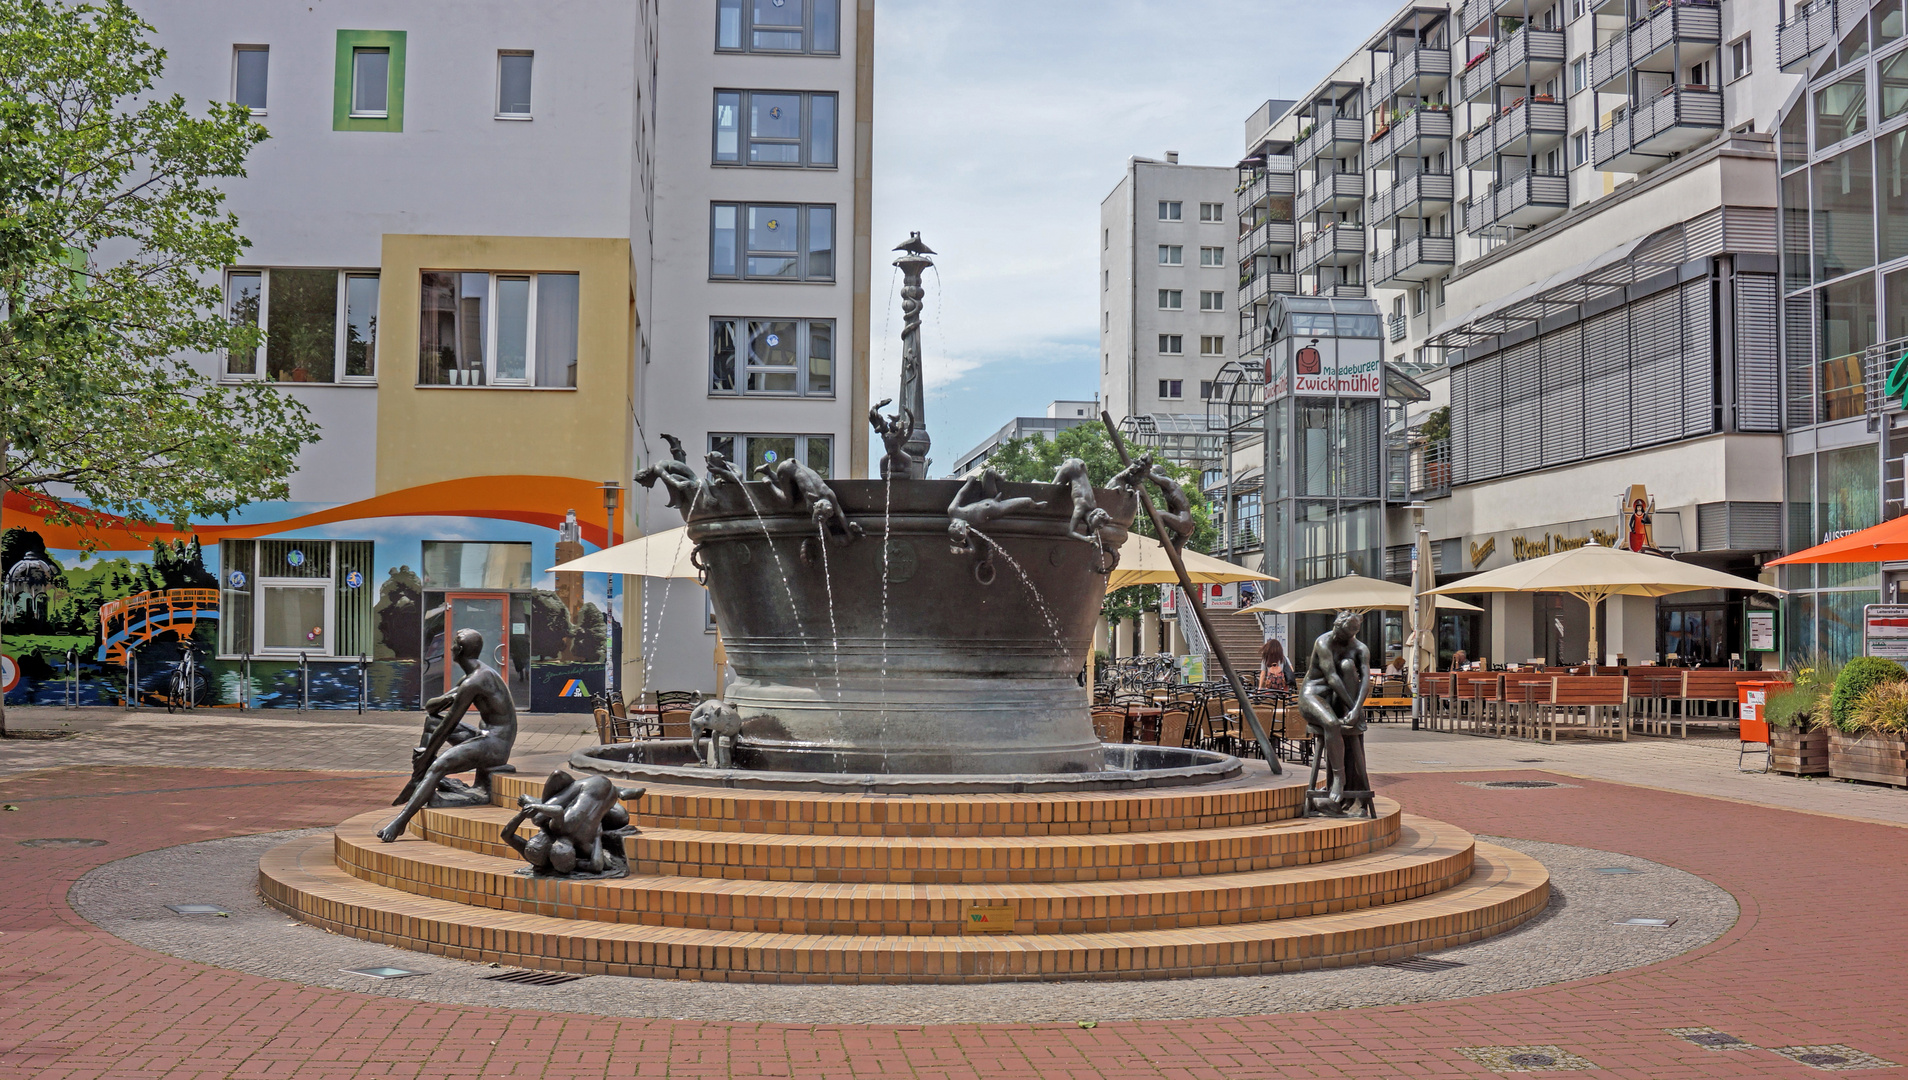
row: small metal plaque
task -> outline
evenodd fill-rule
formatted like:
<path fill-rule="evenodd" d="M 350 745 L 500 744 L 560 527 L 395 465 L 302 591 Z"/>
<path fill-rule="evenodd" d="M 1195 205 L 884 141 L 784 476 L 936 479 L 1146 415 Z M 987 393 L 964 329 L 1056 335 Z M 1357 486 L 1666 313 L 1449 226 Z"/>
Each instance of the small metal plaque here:
<path fill-rule="evenodd" d="M 966 909 L 963 927 L 965 933 L 1011 933 L 1014 927 L 1014 909 L 1010 906 L 972 906 Z"/>
<path fill-rule="evenodd" d="M 425 975 L 425 972 L 386 966 L 377 966 L 354 969 L 340 969 L 346 973 L 354 974 L 380 980 L 392 980 Z"/>
<path fill-rule="evenodd" d="M 886 581 L 891 584 L 898 584 L 908 582 L 918 572 L 919 558 L 917 550 L 911 541 L 901 538 L 891 538 L 886 541 L 883 551 Z"/>
<path fill-rule="evenodd" d="M 214 904 L 188 903 L 166 905 L 169 909 L 178 914 L 185 915 L 229 915 L 226 910 Z"/>

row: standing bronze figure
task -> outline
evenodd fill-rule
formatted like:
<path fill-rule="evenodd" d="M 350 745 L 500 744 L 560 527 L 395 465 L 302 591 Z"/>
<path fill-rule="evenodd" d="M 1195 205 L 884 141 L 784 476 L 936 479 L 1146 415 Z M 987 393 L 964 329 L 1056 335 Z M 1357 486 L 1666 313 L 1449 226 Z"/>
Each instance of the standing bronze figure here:
<path fill-rule="evenodd" d="M 475 770 L 474 784 L 467 790 L 471 796 L 457 799 L 459 805 L 490 802 L 490 774 L 510 770 L 509 759 L 517 733 L 517 714 L 508 688 L 500 674 L 481 660 L 484 643 L 481 633 L 467 628 L 456 633 L 451 658 L 466 674 L 453 690 L 426 702 L 426 741 L 413 751 L 413 778 L 394 803 L 402 803 L 405 809 L 377 834 L 385 844 L 401 837 L 412 818 L 440 793 L 440 787 L 452 774 Z M 461 725 L 464 714 L 474 706 L 479 713 L 481 730 Z"/>
<path fill-rule="evenodd" d="M 869 410 L 869 422 L 887 450 L 880 460 L 879 474 L 885 480 L 906 480 L 912 477 L 913 459 L 905 447 L 916 429 L 914 414 L 904 405 L 895 415 L 883 417 L 880 410 L 890 404 L 892 399 L 884 399 Z"/>
<path fill-rule="evenodd" d="M 1355 636 L 1362 616 L 1353 611 L 1340 611 L 1329 631 L 1314 640 L 1299 696 L 1301 711 L 1319 746 L 1314 755 L 1311 786 L 1315 788 L 1321 763 L 1326 767 L 1328 786 L 1325 791 L 1308 791 L 1306 812 L 1340 817 L 1359 805 L 1372 814 L 1372 797 L 1362 742 L 1367 723 L 1364 704 L 1370 689 L 1370 655 L 1368 647 Z"/>

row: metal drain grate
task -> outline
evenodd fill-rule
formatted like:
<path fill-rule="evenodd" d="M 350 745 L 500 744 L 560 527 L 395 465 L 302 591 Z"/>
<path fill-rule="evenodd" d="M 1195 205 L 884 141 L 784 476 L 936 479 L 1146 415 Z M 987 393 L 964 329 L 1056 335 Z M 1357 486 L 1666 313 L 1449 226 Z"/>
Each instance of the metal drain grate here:
<path fill-rule="evenodd" d="M 1422 973 L 1433 973 L 1467 966 L 1464 962 L 1441 960 L 1420 956 L 1415 956 L 1385 963 L 1381 966 L 1401 970 Z"/>
<path fill-rule="evenodd" d="M 518 970 L 482 977 L 487 980 L 508 983 L 513 985 L 552 986 L 580 980 L 587 976 L 567 973 L 524 970 Z"/>
<path fill-rule="evenodd" d="M 1634 916 L 1616 920 L 1617 925 L 1635 926 L 1649 928 L 1666 929 L 1672 927 L 1678 920 L 1674 917 L 1650 917 Z"/>
<path fill-rule="evenodd" d="M 1485 781 L 1483 787 L 1493 789 L 1527 789 L 1548 788 L 1564 786 L 1556 782 L 1531 780 Z"/>
<path fill-rule="evenodd" d="M 102 839 L 84 838 L 54 837 L 56 838 L 38 838 L 19 841 L 19 845 L 37 848 L 85 848 L 103 846 L 108 842 Z"/>
<path fill-rule="evenodd" d="M 213 904 L 186 903 L 165 905 L 175 913 L 183 915 L 230 915 L 225 909 Z"/>
<path fill-rule="evenodd" d="M 388 966 L 378 966 L 353 969 L 340 969 L 346 973 L 359 975 L 379 980 L 392 980 L 425 975 L 425 972 Z"/>
<path fill-rule="evenodd" d="M 1520 763 L 1541 763 L 1546 761 L 1546 759 L 1537 758 L 1539 759 L 1514 759 L 1515 762 Z"/>
<path fill-rule="evenodd" d="M 1597 867 L 1593 872 L 1606 875 L 1631 875 L 1643 873 L 1635 869 L 1624 867 Z"/>

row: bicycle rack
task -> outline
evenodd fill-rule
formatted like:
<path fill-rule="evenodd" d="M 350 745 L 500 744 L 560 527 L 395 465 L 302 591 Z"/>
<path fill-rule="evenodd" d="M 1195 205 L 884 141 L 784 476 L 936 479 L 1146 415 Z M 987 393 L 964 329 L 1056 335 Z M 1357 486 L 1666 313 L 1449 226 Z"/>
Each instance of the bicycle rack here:
<path fill-rule="evenodd" d="M 299 652 L 298 666 L 300 686 L 300 699 L 299 712 L 308 711 L 310 704 L 310 667 L 308 655 L 304 652 Z"/>
<path fill-rule="evenodd" d="M 369 659 L 367 655 L 361 653 L 357 660 L 359 679 L 359 697 L 357 711 L 361 715 L 365 710 L 368 698 L 368 669 Z"/>

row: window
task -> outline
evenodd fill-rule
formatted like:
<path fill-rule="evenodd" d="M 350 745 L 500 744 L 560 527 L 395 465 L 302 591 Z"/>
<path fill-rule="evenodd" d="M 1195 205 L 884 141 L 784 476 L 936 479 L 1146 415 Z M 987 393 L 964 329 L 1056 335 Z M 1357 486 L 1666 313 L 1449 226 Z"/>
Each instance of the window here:
<path fill-rule="evenodd" d="M 1211 401 L 1214 395 L 1214 382 L 1210 380 L 1201 380 L 1199 383 L 1199 399 L 1203 401 Z"/>
<path fill-rule="evenodd" d="M 1202 356 L 1212 357 L 1225 355 L 1224 347 L 1225 339 L 1223 335 L 1201 335 L 1200 340 L 1200 351 Z"/>
<path fill-rule="evenodd" d="M 1177 266 L 1182 265 L 1183 253 L 1182 245 L 1158 245 L 1158 265 Z"/>
<path fill-rule="evenodd" d="M 749 280 L 828 281 L 834 280 L 834 207 L 830 205 L 785 205 L 713 203 L 710 277 Z"/>
<path fill-rule="evenodd" d="M 1878 71 L 1880 120 L 1892 119 L 1908 109 L 1908 51 L 1896 51 L 1878 63 Z"/>
<path fill-rule="evenodd" d="M 333 128 L 340 131 L 402 132 L 406 35 L 404 31 L 338 30 L 337 35 Z"/>
<path fill-rule="evenodd" d="M 1729 44 L 1729 76 L 1732 81 L 1750 75 L 1752 68 L 1751 35 L 1746 35 Z"/>
<path fill-rule="evenodd" d="M 500 51 L 498 55 L 498 97 L 496 117 L 502 119 L 529 119 L 531 115 L 532 70 L 534 55 L 528 51 Z"/>
<path fill-rule="evenodd" d="M 1103 229 L 1103 250 L 1110 250 L 1110 229 Z"/>
<path fill-rule="evenodd" d="M 795 53 L 837 55 L 840 51 L 839 0 L 718 0 L 716 49 L 720 51 Z"/>
<path fill-rule="evenodd" d="M 1224 204 L 1216 202 L 1200 202 L 1200 222 L 1212 222 L 1216 223 L 1224 221 Z"/>
<path fill-rule="evenodd" d="M 304 268 L 231 270 L 226 274 L 226 316 L 231 322 L 257 326 L 264 332 L 264 379 L 277 382 L 327 383 L 368 381 L 376 375 L 376 329 L 380 279 L 376 273 Z M 255 378 L 260 376 L 258 348 L 228 351 L 224 373 L 227 378 Z"/>
<path fill-rule="evenodd" d="M 1216 246 L 1205 246 L 1200 248 L 1200 266 L 1205 267 L 1225 267 L 1224 247 Z"/>
<path fill-rule="evenodd" d="M 249 109 L 255 115 L 265 114 L 267 106 L 269 47 L 261 45 L 240 45 L 234 47 L 232 101 Z"/>
<path fill-rule="evenodd" d="M 1212 312 L 1223 311 L 1223 292 L 1215 290 L 1202 290 L 1199 295 L 1201 311 Z"/>
<path fill-rule="evenodd" d="M 796 456 L 825 478 L 831 475 L 832 457 L 832 435 L 712 433 L 708 439 L 709 451 L 720 453 L 737 467 L 737 471 L 753 478 L 755 468 Z"/>
<path fill-rule="evenodd" d="M 1158 201 L 1158 220 L 1165 221 L 1180 221 L 1182 217 L 1182 203 L 1178 201 L 1163 201 Z"/>
<path fill-rule="evenodd" d="M 1103 270 L 1103 291 L 1110 291 L 1110 270 Z"/>
<path fill-rule="evenodd" d="M 1872 266 L 1875 262 L 1873 187 L 1871 144 L 1861 143 L 1833 158 L 1813 164 L 1813 236 L 1815 280 L 1819 282 Z"/>
<path fill-rule="evenodd" d="M 1815 149 L 1819 150 L 1859 134 L 1866 129 L 1866 116 L 1865 73 L 1859 71 L 1813 92 L 1816 122 Z"/>
<path fill-rule="evenodd" d="M 371 582 L 374 548 L 371 542 L 299 539 L 223 540 L 220 552 L 220 653 L 229 657 L 250 654 L 281 655 L 348 656 L 369 655 L 373 650 L 373 609 L 379 590 Z"/>
<path fill-rule="evenodd" d="M 1110 312 L 1103 311 L 1103 333 L 1110 332 Z"/>
<path fill-rule="evenodd" d="M 1179 355 L 1183 353 L 1182 336 L 1175 334 L 1159 334 L 1158 339 L 1158 352 L 1164 355 Z"/>
<path fill-rule="evenodd" d="M 1572 137 L 1572 166 L 1581 166 L 1589 163 L 1589 152 L 1588 131 L 1577 131 Z"/>
<path fill-rule="evenodd" d="M 711 395 L 770 395 L 827 397 L 833 395 L 835 322 L 830 320 L 716 318 L 711 321 Z"/>
<path fill-rule="evenodd" d="M 1587 84 L 1587 61 L 1584 57 L 1572 61 L 1570 67 L 1570 81 L 1571 93 L 1579 92 L 1585 89 Z"/>
<path fill-rule="evenodd" d="M 716 164 L 833 168 L 837 165 L 837 94 L 822 93 L 718 90 L 715 94 L 714 140 L 713 160 Z"/>
<path fill-rule="evenodd" d="M 1182 306 L 1182 290 L 1168 289 L 1159 289 L 1158 294 L 1158 306 L 1160 310 L 1180 310 Z"/>
<path fill-rule="evenodd" d="M 1182 398 L 1183 380 L 1162 380 L 1158 380 L 1158 397 L 1167 400 L 1177 400 Z"/>
<path fill-rule="evenodd" d="M 575 388 L 578 353 L 579 275 L 572 273 L 522 273 L 470 271 L 426 271 L 421 275 L 419 385 Z"/>

